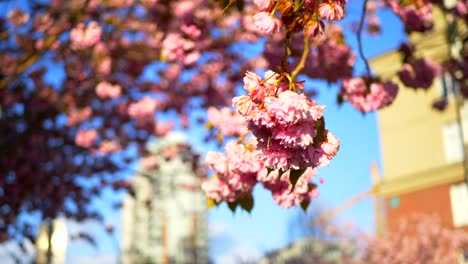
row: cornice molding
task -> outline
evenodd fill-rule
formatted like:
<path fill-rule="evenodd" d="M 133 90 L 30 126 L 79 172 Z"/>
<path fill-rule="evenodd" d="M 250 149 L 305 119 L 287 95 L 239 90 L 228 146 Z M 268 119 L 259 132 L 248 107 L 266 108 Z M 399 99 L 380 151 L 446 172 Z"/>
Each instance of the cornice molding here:
<path fill-rule="evenodd" d="M 411 174 L 387 180 L 383 180 L 375 185 L 374 192 L 377 196 L 386 197 L 384 198 L 416 191 L 430 187 L 442 185 L 442 184 L 453 183 L 463 181 L 464 177 L 464 171 L 463 164 L 460 162 L 458 163 L 449 164 L 438 168 Z"/>

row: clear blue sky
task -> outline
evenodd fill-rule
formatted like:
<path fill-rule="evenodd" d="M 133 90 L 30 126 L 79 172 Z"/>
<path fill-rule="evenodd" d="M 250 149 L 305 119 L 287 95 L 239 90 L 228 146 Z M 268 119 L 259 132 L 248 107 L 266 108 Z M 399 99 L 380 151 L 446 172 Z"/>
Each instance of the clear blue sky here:
<path fill-rule="evenodd" d="M 362 115 L 345 103 L 339 108 L 336 103 L 337 86 L 328 87 L 325 83 L 306 82 L 306 86 L 318 87 L 319 95 L 316 99 L 319 104 L 326 105 L 325 115 L 327 126 L 341 141 L 341 147 L 338 154 L 328 167 L 320 169 L 317 177 L 322 177 L 325 182 L 319 186 L 320 196 L 311 203 L 310 208 L 319 205 L 326 208 L 333 208 L 357 194 L 366 190 L 370 187 L 369 166 L 374 161 L 380 162 L 379 141 L 375 114 Z M 274 203 L 269 192 L 264 190 L 261 186 L 257 186 L 254 193 L 255 197 L 255 206 L 251 214 L 238 211 L 235 215 L 224 205 L 209 211 L 210 229 L 213 239 L 210 255 L 218 263 L 229 263 L 231 255 L 249 255 L 256 257 L 266 251 L 284 246 L 290 242 L 290 237 L 288 233 L 288 221 L 297 213 L 297 209 L 282 209 Z M 95 233 L 100 248 L 95 249 L 83 242 L 75 242 L 70 245 L 68 253 L 69 263 L 115 263 L 116 249 L 111 238 L 105 234 L 101 227 L 95 224 L 88 224 L 82 227 L 71 224 L 70 228 L 74 230 L 82 228 Z M 382 20 L 383 32 L 379 37 L 364 37 L 364 47 L 367 57 L 375 56 L 398 46 L 403 38 L 401 25 L 390 12 L 386 11 L 379 14 Z M 362 231 L 373 232 L 373 215 L 371 199 L 366 199 L 341 215 L 340 219 L 353 221 Z M 102 201 L 97 201 L 96 206 L 102 209 L 106 216 L 106 223 L 116 226 L 116 234 L 120 236 L 120 213 L 109 208 L 104 201 L 115 200 L 115 196 L 107 194 Z M 360 13 L 361 0 L 349 2 L 347 8 L 349 15 L 344 23 L 357 20 Z M 213 146 L 202 143 L 196 135 L 199 130 L 195 129 L 192 133 L 193 143 L 198 150 L 203 153 L 209 150 L 215 150 Z M 356 52 L 356 37 L 348 29 L 346 37 Z M 356 73 L 362 73 L 363 65 L 358 56 L 356 62 Z M 0 263 L 7 258 L 0 251 Z"/>

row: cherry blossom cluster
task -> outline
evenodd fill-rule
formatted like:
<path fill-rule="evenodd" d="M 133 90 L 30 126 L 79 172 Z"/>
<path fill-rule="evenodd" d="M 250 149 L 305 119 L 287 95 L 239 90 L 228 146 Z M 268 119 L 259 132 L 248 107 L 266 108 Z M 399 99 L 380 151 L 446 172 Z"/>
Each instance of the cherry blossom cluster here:
<path fill-rule="evenodd" d="M 344 41 L 343 29 L 337 25 L 331 25 L 327 27 L 327 31 L 322 37 L 314 39 L 307 63 L 307 66 L 304 70 L 304 74 L 312 78 L 323 79 L 330 83 L 337 82 L 340 80 L 351 77 L 353 73 L 353 68 L 356 58 L 351 49 Z"/>
<path fill-rule="evenodd" d="M 96 86 L 95 91 L 98 97 L 102 99 L 114 99 L 120 96 L 121 94 L 121 89 L 122 89 L 119 84 L 113 85 L 105 81 L 101 82 Z"/>
<path fill-rule="evenodd" d="M 255 140 L 250 140 L 245 144 L 241 144 L 231 141 L 225 145 L 225 149 L 226 157 L 221 153 L 213 152 L 209 152 L 206 157 L 206 162 L 213 170 L 216 173 L 202 183 L 202 188 L 213 201 L 218 204 L 224 201 L 229 202 L 234 202 L 247 196 L 251 195 L 253 188 L 257 183 L 261 183 L 263 187 L 271 191 L 274 202 L 282 207 L 287 208 L 300 205 L 303 203 L 309 203 L 311 199 L 318 196 L 318 192 L 316 184 L 311 182 L 315 175 L 315 170 L 311 168 L 306 169 L 294 184 L 290 181 L 292 170 L 283 171 L 279 170 L 270 171 L 265 168 L 263 162 L 257 158 L 256 151 L 256 144 Z"/>
<path fill-rule="evenodd" d="M 309 53 L 306 60 L 304 68 L 301 73 L 311 78 L 324 80 L 330 83 L 338 82 L 346 78 L 353 76 L 353 67 L 356 61 L 356 57 L 351 48 L 345 41 L 343 30 L 341 26 L 334 24 L 328 24 L 325 29 L 322 35 L 311 39 L 309 46 Z M 280 34 L 276 34 L 268 39 L 263 52 L 263 57 L 268 63 L 270 67 L 282 65 L 284 53 L 284 47 L 280 44 L 286 40 Z M 292 55 L 293 61 L 287 68 L 290 69 L 298 64 L 300 60 L 300 55 L 305 48 L 303 41 L 304 35 L 298 34 L 292 37 L 291 44 Z"/>
<path fill-rule="evenodd" d="M 427 0 L 409 1 L 405 2 L 398 0 L 385 0 L 386 4 L 391 8 L 394 13 L 398 15 L 404 24 L 406 29 L 409 31 L 424 32 L 431 29 L 433 25 L 433 21 L 432 13 L 433 7 L 431 3 Z"/>
<path fill-rule="evenodd" d="M 102 33 L 102 29 L 100 25 L 95 21 L 91 21 L 86 27 L 82 22 L 75 28 L 71 30 L 70 35 L 70 39 L 72 44 L 72 48 L 77 49 L 84 49 L 89 48 L 93 46 L 98 43 L 101 37 Z"/>
<path fill-rule="evenodd" d="M 441 67 L 437 64 L 427 59 L 416 59 L 404 64 L 402 68 L 398 73 L 398 76 L 402 82 L 405 86 L 417 89 L 418 88 L 427 89 L 431 87 L 434 80 L 441 72 Z"/>
<path fill-rule="evenodd" d="M 86 148 L 90 148 L 93 145 L 97 138 L 98 134 L 96 130 L 94 129 L 90 129 L 92 130 L 79 130 L 76 135 L 75 138 L 76 145 Z"/>
<path fill-rule="evenodd" d="M 166 37 L 162 43 L 162 47 L 164 56 L 166 56 L 169 61 L 182 61 L 186 65 L 192 64 L 197 61 L 200 56 L 199 52 L 195 50 L 195 43 L 192 39 L 184 38 L 181 34 L 175 33 L 170 33 Z M 200 36 L 200 32 L 193 24 L 189 27 L 184 27 L 186 34 L 190 37 L 196 37 Z"/>
<path fill-rule="evenodd" d="M 381 27 L 380 20 L 377 15 L 378 5 L 381 1 L 377 2 L 377 0 L 371 0 L 373 1 L 368 1 L 366 7 L 366 14 L 367 16 L 365 17 L 367 25 L 366 30 L 367 33 L 371 35 L 378 35 L 381 31 Z"/>
<path fill-rule="evenodd" d="M 225 107 L 219 110 L 214 107 L 210 107 L 207 109 L 208 121 L 207 125 L 210 129 L 211 127 L 219 129 L 220 133 L 225 136 L 241 136 L 248 132 L 247 125 L 244 117 L 241 116 L 236 112 L 227 107 Z"/>
<path fill-rule="evenodd" d="M 252 72 L 247 72 L 244 78 L 244 87 L 250 95 L 235 97 L 233 103 L 239 113 L 247 119 L 249 129 L 257 139 L 258 156 L 264 162 L 266 167 L 273 169 L 280 169 L 284 171 L 291 169 L 300 169 L 310 167 L 314 168 L 327 165 L 329 161 L 337 153 L 339 146 L 339 141 L 324 127 L 323 114 L 324 107 L 311 100 L 302 93 L 300 94 L 290 90 L 288 84 L 281 80 L 281 76 L 271 71 L 266 71 L 264 80 Z"/>
<path fill-rule="evenodd" d="M 393 225 L 389 232 L 383 237 L 367 239 L 368 246 L 364 252 L 364 258 L 367 263 L 384 263 L 388 264 L 411 263 L 436 263 L 445 264 L 458 263 L 462 255 L 461 252 L 466 252 L 468 245 L 468 233 L 460 229 L 456 230 L 445 226 L 440 218 L 433 215 L 415 214 L 401 220 L 397 225 Z"/>
<path fill-rule="evenodd" d="M 311 168 L 307 168 L 297 181 L 294 187 L 290 180 L 291 169 L 281 174 L 280 170 L 275 170 L 269 173 L 267 170 L 263 170 L 259 173 L 257 178 L 259 182 L 261 182 L 265 188 L 271 191 L 273 199 L 277 204 L 284 208 L 288 208 L 300 205 L 304 203 L 308 203 L 319 195 L 317 185 L 311 181 L 314 177 L 316 173 L 316 170 Z"/>
<path fill-rule="evenodd" d="M 30 15 L 27 13 L 25 13 L 18 9 L 13 9 L 15 10 L 11 10 L 7 15 L 7 18 L 10 23 L 16 26 L 21 26 L 28 22 Z"/>
<path fill-rule="evenodd" d="M 303 31 L 306 36 L 311 37 L 315 37 L 323 34 L 324 30 L 324 22 L 321 20 L 338 21 L 342 20 L 345 14 L 345 10 L 346 0 L 315 1 L 306 1 L 298 6 L 297 3 L 283 0 L 254 0 L 255 4 L 260 11 L 253 16 L 253 21 L 259 31 L 265 34 L 272 34 L 281 30 L 279 29 L 284 25 L 286 30 L 297 31 Z M 277 11 L 280 15 L 279 19 L 276 15 Z"/>
<path fill-rule="evenodd" d="M 209 151 L 206 157 L 206 163 L 215 171 L 215 175 L 211 177 L 211 179 L 203 183 L 202 187 L 209 196 L 217 202 L 225 201 L 232 202 L 245 195 L 251 194 L 253 188 L 257 182 L 257 175 L 263 167 L 263 163 L 255 157 L 255 142 L 249 142 L 246 144 L 239 144 L 233 141 L 231 141 L 226 144 L 225 149 L 226 157 L 222 153 L 210 152 Z"/>
<path fill-rule="evenodd" d="M 128 113 L 130 116 L 140 120 L 153 115 L 158 105 L 158 102 L 154 99 L 151 98 L 147 96 L 144 97 L 138 101 L 129 105 L 128 109 Z"/>
<path fill-rule="evenodd" d="M 378 108 L 390 102 L 396 92 L 393 85 L 363 78 L 365 85 L 351 81 L 355 57 L 346 41 L 341 27 L 329 23 L 344 19 L 346 0 L 297 1 L 275 0 L 233 1 L 185 0 L 180 1 L 136 0 L 109 1 L 99 0 L 48 1 L 25 1 L 23 5 L 7 6 L 6 15 L 0 18 L 0 135 L 0 201 L 2 205 L 0 227 L 0 242 L 13 238 L 34 237 L 34 230 L 18 219 L 25 213 L 36 213 L 46 220 L 61 214 L 79 221 L 100 218 L 100 213 L 87 206 L 106 187 L 127 189 L 125 167 L 148 152 L 143 147 L 149 138 L 160 137 L 175 128 L 188 129 L 192 115 L 213 106 L 221 111 L 210 110 L 213 128 L 226 136 L 240 136 L 239 141 L 245 140 L 246 124 L 257 140 L 255 145 L 242 147 L 267 169 L 248 178 L 248 184 L 235 181 L 244 177 L 223 175 L 213 179 L 225 190 L 234 189 L 235 196 L 244 199 L 254 179 L 272 191 L 275 201 L 286 207 L 309 201 L 318 192 L 310 180 L 317 167 L 326 165 L 338 151 L 339 141 L 324 127 L 323 108 L 307 97 L 311 91 L 295 80 L 301 75 L 333 82 L 345 81 L 341 97 L 360 106 L 361 111 Z M 441 1 L 411 1 L 388 0 L 384 1 L 404 22 L 407 31 L 425 31 L 432 26 L 432 9 L 441 5 Z M 428 86 L 429 76 L 436 71 L 429 62 L 405 57 L 402 79 L 422 87 Z M 454 75 L 463 95 L 468 95 L 466 81 L 466 45 L 440 70 Z M 237 110 L 247 121 L 243 121 L 222 108 L 231 105 L 238 82 L 246 70 L 261 71 L 274 68 L 279 74 L 269 72 L 263 80 L 253 73 L 247 73 L 244 86 L 250 94 L 233 99 Z M 466 20 L 467 1 L 457 1 L 444 9 L 445 14 Z M 367 8 L 371 16 L 368 20 L 368 30 L 377 32 L 378 22 L 370 20 L 378 13 L 370 2 Z M 255 55 L 245 52 L 244 45 L 264 46 L 264 50 Z M 166 158 L 177 152 L 173 147 L 158 153 Z M 52 78 L 57 68 L 64 73 L 65 78 Z M 230 194 L 223 191 L 224 198 L 232 200 Z"/>
<path fill-rule="evenodd" d="M 362 112 L 365 113 L 381 109 L 391 104 L 395 99 L 398 92 L 398 85 L 397 85 L 390 81 L 382 82 L 371 78 L 363 77 L 357 77 L 344 80 L 340 92 L 340 96 L 345 100 L 349 102 L 353 107 Z"/>
<path fill-rule="evenodd" d="M 100 218 L 100 213 L 87 205 L 107 187 L 129 186 L 121 182 L 128 175 L 127 166 L 146 152 L 143 146 L 149 138 L 163 136 L 174 128 L 188 128 L 190 112 L 214 106 L 220 108 L 229 105 L 234 94 L 236 79 L 246 67 L 251 67 L 254 58 L 245 56 L 244 52 L 231 49 L 247 33 L 252 41 L 258 41 L 259 36 L 247 31 L 245 27 L 233 27 L 246 16 L 240 11 L 224 13 L 218 4 L 206 0 L 176 1 L 128 1 L 75 0 L 71 1 L 53 0 L 45 4 L 30 0 L 21 6 L 11 6 L 0 19 L 2 50 L 0 57 L 0 144 L 3 150 L 0 154 L 0 202 L 4 209 L 0 213 L 2 219 L 11 219 L 7 222 L 0 221 L 0 243 L 13 238 L 23 239 L 22 235 L 35 236 L 34 228 L 23 228 L 22 221 L 17 220 L 25 211 L 37 213 L 46 220 L 61 214 L 79 221 Z M 53 85 L 49 81 L 50 73 L 55 73 L 57 67 L 64 72 L 66 78 L 53 78 Z M 128 146 L 136 147 L 137 154 L 127 155 Z M 170 149 L 161 154 L 170 157 L 175 151 Z M 162 116 L 171 111 L 170 119 Z M 21 113 L 14 109 L 24 109 Z M 157 70 L 151 70 L 156 64 Z"/>

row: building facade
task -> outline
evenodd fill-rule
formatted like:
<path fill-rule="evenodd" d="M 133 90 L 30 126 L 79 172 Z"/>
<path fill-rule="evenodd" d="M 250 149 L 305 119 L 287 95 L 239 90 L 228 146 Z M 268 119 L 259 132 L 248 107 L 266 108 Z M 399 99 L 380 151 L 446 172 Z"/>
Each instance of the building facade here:
<path fill-rule="evenodd" d="M 384 230 L 395 230 L 398 226 L 401 219 L 413 213 L 436 214 L 440 217 L 445 226 L 456 228 L 468 228 L 468 190 L 465 183 L 466 165 L 466 148 L 468 141 L 468 104 L 457 97 L 453 92 L 457 90 L 451 81 L 450 76 L 444 75 L 440 76 L 429 90 L 416 90 L 404 87 L 398 80 L 396 73 L 401 67 L 401 56 L 397 51 L 392 51 L 371 60 L 371 65 L 375 73 L 382 77 L 399 83 L 400 89 L 397 98 L 391 107 L 378 111 L 378 126 L 380 135 L 383 179 L 377 184 L 378 198 L 384 205 L 384 221 L 377 224 L 377 232 L 380 233 Z M 430 33 L 410 35 L 411 42 L 415 45 L 419 54 L 439 63 L 447 60 L 451 49 L 446 40 L 447 25 L 444 18 L 440 12 L 435 12 L 435 22 L 434 30 Z M 448 96 L 448 105 L 444 111 L 434 110 L 431 106 L 434 102 L 442 97 L 444 93 Z M 465 27 L 460 29 L 467 31 Z"/>
<path fill-rule="evenodd" d="M 146 161 L 142 161 L 141 173 L 135 175 L 133 180 L 134 190 L 134 195 L 130 195 L 125 198 L 123 208 L 123 225 L 121 250 L 122 254 L 122 264 L 148 263 L 163 264 L 187 264 L 208 263 L 206 216 L 207 218 L 206 198 L 200 187 L 200 179 L 201 175 L 198 171 L 198 157 L 190 148 L 183 134 L 173 133 L 147 145 L 152 156 L 146 157 Z"/>

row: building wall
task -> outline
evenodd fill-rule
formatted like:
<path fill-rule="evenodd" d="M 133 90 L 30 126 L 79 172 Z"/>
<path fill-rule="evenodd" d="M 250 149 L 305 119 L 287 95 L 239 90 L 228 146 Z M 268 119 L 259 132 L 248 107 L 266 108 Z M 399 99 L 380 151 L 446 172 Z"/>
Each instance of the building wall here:
<path fill-rule="evenodd" d="M 404 87 L 398 79 L 397 71 L 401 69 L 401 55 L 396 51 L 391 51 L 372 59 L 370 63 L 375 73 L 385 79 L 398 83 L 400 87 L 398 96 L 391 106 L 378 112 L 378 126 L 380 134 L 382 169 L 383 177 L 377 185 L 377 202 L 383 202 L 385 206 L 385 223 L 387 230 L 395 230 L 402 218 L 414 213 L 435 213 L 440 216 L 443 223 L 449 227 L 454 227 L 453 222 L 451 189 L 454 184 L 464 181 L 463 147 L 466 143 L 468 128 L 468 115 L 462 111 L 464 135 L 460 133 L 458 118 L 458 109 L 454 96 L 449 94 L 449 105 L 442 113 L 431 108 L 433 101 L 440 99 L 443 93 L 443 87 L 441 78 L 437 79 L 429 90 L 415 89 Z M 449 48 L 445 39 L 446 21 L 441 12 L 435 8 L 434 13 L 435 28 L 432 32 L 424 34 L 414 34 L 410 36 L 411 43 L 415 45 L 418 53 L 416 57 L 426 57 L 438 63 L 448 60 Z M 466 31 L 466 26 L 459 27 L 461 31 Z M 377 230 L 383 228 L 377 225 Z"/>
<path fill-rule="evenodd" d="M 157 159 L 158 169 L 151 170 L 140 168 L 144 173 L 135 175 L 133 181 L 135 195 L 127 197 L 124 201 L 123 216 L 122 247 L 122 264 L 148 263 L 167 264 L 187 264 L 208 263 L 208 249 L 206 197 L 200 187 L 200 177 L 195 170 L 192 161 L 198 156 L 187 149 L 186 141 L 170 139 L 160 139 L 160 143 L 150 148 Z M 162 152 L 169 147 L 181 148 L 177 155 L 167 159 Z"/>
<path fill-rule="evenodd" d="M 398 230 L 399 220 L 404 218 L 409 215 L 416 213 L 429 214 L 437 214 L 444 226 L 453 227 L 452 216 L 452 211 L 450 205 L 450 194 L 449 192 L 451 184 L 447 183 L 416 191 L 399 195 L 392 196 L 385 199 L 387 210 L 387 215 L 388 219 L 387 226 L 389 231 L 394 231 Z"/>

